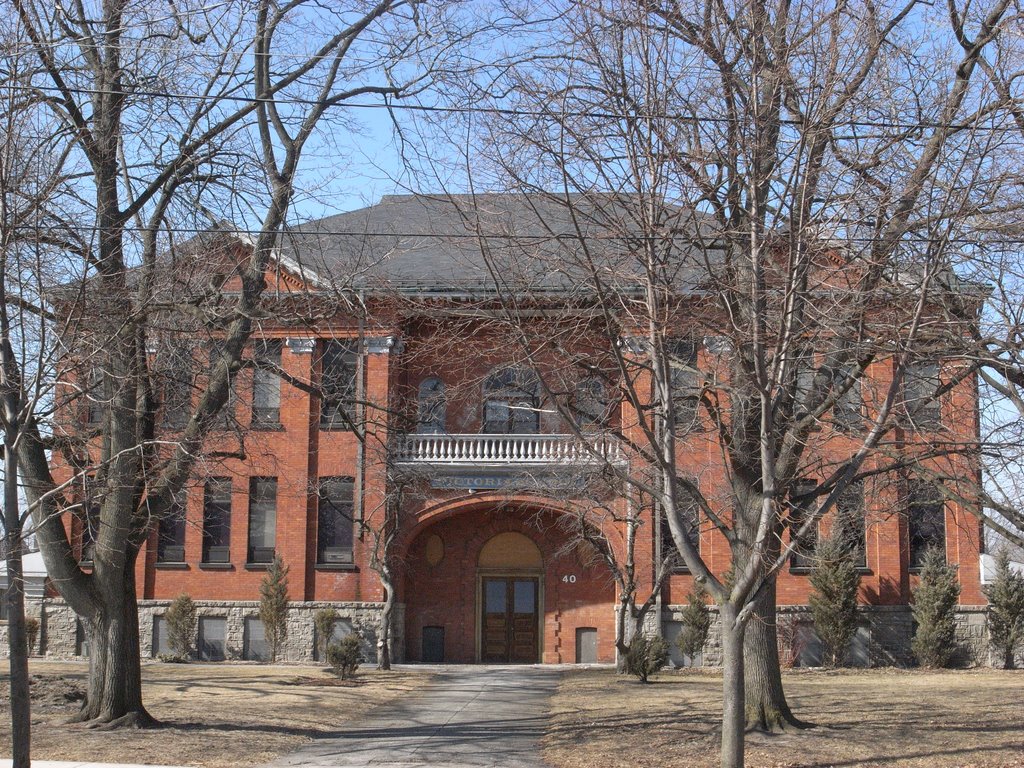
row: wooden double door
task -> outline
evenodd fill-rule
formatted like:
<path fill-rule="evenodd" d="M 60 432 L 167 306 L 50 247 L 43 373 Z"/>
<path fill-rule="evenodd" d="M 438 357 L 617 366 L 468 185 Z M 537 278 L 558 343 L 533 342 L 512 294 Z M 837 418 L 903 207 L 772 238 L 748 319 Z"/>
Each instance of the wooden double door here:
<path fill-rule="evenodd" d="M 539 579 L 530 577 L 485 577 L 482 584 L 481 661 L 487 663 L 537 663 L 539 659 Z"/>

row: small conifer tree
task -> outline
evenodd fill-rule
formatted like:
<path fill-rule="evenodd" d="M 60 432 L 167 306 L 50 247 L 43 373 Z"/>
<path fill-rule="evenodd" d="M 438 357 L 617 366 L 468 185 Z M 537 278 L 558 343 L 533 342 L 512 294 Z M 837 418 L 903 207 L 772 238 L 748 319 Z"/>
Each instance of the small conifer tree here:
<path fill-rule="evenodd" d="M 691 667 L 697 654 L 702 652 L 709 634 L 712 620 L 711 612 L 707 604 L 708 593 L 700 582 L 695 582 L 688 596 L 688 603 L 682 612 L 681 619 L 682 627 L 677 639 L 677 644 L 682 654 L 690 659 Z"/>
<path fill-rule="evenodd" d="M 642 683 L 647 683 L 649 676 L 655 673 L 663 667 L 668 660 L 669 646 L 661 636 L 649 637 L 639 634 L 630 641 L 626 657 L 626 667 L 628 672 L 638 677 Z"/>
<path fill-rule="evenodd" d="M 269 646 L 272 663 L 276 662 L 280 647 L 287 636 L 288 592 L 288 568 L 280 557 L 276 555 L 260 586 L 260 594 L 259 617 L 265 629 L 265 636 Z"/>
<path fill-rule="evenodd" d="M 327 660 L 335 674 L 340 676 L 342 680 L 352 678 L 362 661 L 361 638 L 357 633 L 351 633 L 338 642 L 330 643 L 327 648 L 326 653 Z"/>
<path fill-rule="evenodd" d="M 1009 555 L 1004 549 L 997 555 L 994 579 L 984 590 L 990 604 L 988 616 L 988 623 L 990 643 L 1003 658 L 1004 668 L 1012 670 L 1015 666 L 1015 653 L 1024 636 L 1024 575 L 1013 571 L 1010 567 Z"/>
<path fill-rule="evenodd" d="M 165 615 L 168 637 L 168 645 L 174 657 L 179 660 L 187 660 L 193 651 L 197 622 L 197 613 L 195 605 L 191 598 L 186 594 L 181 594 L 171 603 Z"/>
<path fill-rule="evenodd" d="M 323 608 L 317 610 L 314 614 L 313 618 L 317 643 L 317 649 L 318 659 L 325 661 L 327 657 L 327 647 L 331 642 L 335 626 L 339 617 L 337 610 L 333 608 Z"/>
<path fill-rule="evenodd" d="M 851 641 L 856 630 L 857 618 L 857 597 L 861 580 L 849 550 L 838 541 L 830 537 L 820 541 L 816 551 L 816 565 L 809 578 L 812 589 L 809 599 L 815 630 L 822 643 L 823 665 L 830 667 L 841 666 L 844 662 Z"/>
<path fill-rule="evenodd" d="M 938 547 L 930 547 L 924 555 L 918 588 L 913 591 L 914 602 L 912 610 L 917 626 L 911 645 L 914 656 L 923 667 L 940 668 L 948 665 L 957 649 L 955 634 L 955 610 L 960 592 L 956 567 L 946 563 L 944 550 Z"/>
<path fill-rule="evenodd" d="M 41 625 L 39 619 L 30 616 L 25 618 L 24 624 L 26 636 L 28 654 L 31 655 L 36 651 L 36 643 Z"/>

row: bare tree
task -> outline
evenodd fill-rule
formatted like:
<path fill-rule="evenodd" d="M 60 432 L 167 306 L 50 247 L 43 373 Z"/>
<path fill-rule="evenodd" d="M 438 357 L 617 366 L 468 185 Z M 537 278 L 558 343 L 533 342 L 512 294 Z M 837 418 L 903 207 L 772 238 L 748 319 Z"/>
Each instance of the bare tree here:
<path fill-rule="evenodd" d="M 54 421 L 35 409 L 23 414 L 17 456 L 50 577 L 85 625 L 91 644 L 89 687 L 80 718 L 110 727 L 151 722 L 142 702 L 134 573 L 137 555 L 154 522 L 170 513 L 229 397 L 248 340 L 263 313 L 266 274 L 291 203 L 304 149 L 327 113 L 361 97 L 399 98 L 422 89 L 453 48 L 452 5 L 436 10 L 402 0 L 384 0 L 350 9 L 336 4 L 249 2 L 153 6 L 126 1 L 65 5 L 10 0 L 5 9 L 22 23 L 36 70 L 27 91 L 44 95 L 41 104 L 66 139 L 77 176 L 64 205 L 75 210 L 73 233 L 82 245 L 77 270 L 47 277 L 65 286 L 51 296 L 58 306 L 64 350 Z M 154 375 L 150 349 L 197 326 L 216 344 L 208 368 L 184 403 L 187 415 L 171 437 L 161 431 L 157 417 L 164 392 Z M 181 232 L 205 230 L 204 211 L 249 220 L 248 204 L 257 214 L 252 238 L 232 231 L 192 241 L 191 258 L 177 260 Z M 91 569 L 79 567 L 80 530 L 94 536 Z M 185 277 L 181 273 L 202 264 L 198 250 L 210 266 Z M 51 465 L 48 449 L 57 448 L 60 459 Z M 65 529 L 64 513 L 81 521 Z"/>
<path fill-rule="evenodd" d="M 538 357 L 554 343 L 571 354 L 603 338 L 602 354 L 615 368 L 624 414 L 620 435 L 632 459 L 621 479 L 657 501 L 685 563 L 717 599 L 722 629 L 725 698 L 722 765 L 742 766 L 744 723 L 773 729 L 795 721 L 783 696 L 775 635 L 775 576 L 798 543 L 859 479 L 890 477 L 911 466 L 958 483 L 977 474 L 970 456 L 978 442 L 969 422 L 934 444 L 926 438 L 934 406 L 949 392 L 972 392 L 972 366 L 960 359 L 984 294 L 955 273 L 960 253 L 954 236 L 988 205 L 993 190 L 991 128 L 1000 125 L 1002 97 L 990 91 L 978 65 L 1008 19 L 1005 1 L 963 11 L 950 4 L 953 32 L 922 32 L 931 6 L 911 3 L 825 7 L 810 3 L 598 3 L 559 9 L 564 28 L 551 54 L 510 73 L 501 112 L 482 122 L 485 151 L 475 156 L 471 184 L 527 192 L 537 215 L 528 239 L 503 230 L 492 199 L 483 194 L 457 200 L 478 235 L 510 328 L 517 329 L 523 353 Z M 542 335 L 535 318 L 537 298 L 558 277 L 565 304 L 592 308 L 575 337 Z M 696 498 L 700 516 L 730 547 L 729 573 L 714 573 L 692 543 L 683 498 Z M 721 479 L 697 483 L 691 455 L 704 451 Z M 578 365 L 592 364 L 592 355 L 578 354 Z"/>
<path fill-rule="evenodd" d="M 18 455 L 23 436 L 22 424 L 38 409 L 47 409 L 51 391 L 47 385 L 56 357 L 55 344 L 45 331 L 53 317 L 46 311 L 42 298 L 48 273 L 60 263 L 58 258 L 66 232 L 59 210 L 51 205 L 52 198 L 67 188 L 69 172 L 65 165 L 66 143 L 57 133 L 45 146 L 37 147 L 37 136 L 53 131 L 53 121 L 37 119 L 41 96 L 30 89 L 33 70 L 30 54 L 25 51 L 25 36 L 16 19 L 4 24 L 0 54 L 3 88 L 0 97 L 0 308 L 0 427 L 3 431 L 4 491 L 1 550 L 6 561 L 8 586 L 6 591 L 11 694 L 13 765 L 23 768 L 30 766 L 31 723 L 27 641 L 22 555 L 32 530 L 18 489 Z"/>

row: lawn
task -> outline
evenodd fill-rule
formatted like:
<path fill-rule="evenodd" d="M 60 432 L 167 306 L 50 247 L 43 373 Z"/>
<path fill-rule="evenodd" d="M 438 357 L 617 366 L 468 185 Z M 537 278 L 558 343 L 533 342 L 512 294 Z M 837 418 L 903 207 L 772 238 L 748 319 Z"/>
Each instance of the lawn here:
<path fill-rule="evenodd" d="M 796 671 L 785 674 L 786 693 L 797 715 L 814 722 L 814 728 L 775 735 L 749 734 L 747 741 L 748 766 L 780 768 L 844 766 L 871 766 L 928 768 L 1024 766 L 1024 672 L 985 670 L 927 672 L 914 670 L 879 669 L 859 671 Z M 552 703 L 552 722 L 544 742 L 544 757 L 555 768 L 678 767 L 695 768 L 717 765 L 722 680 L 719 674 L 700 671 L 672 671 L 659 674 L 646 686 L 608 670 L 583 670 L 566 675 Z"/>
<path fill-rule="evenodd" d="M 320 667 L 241 664 L 147 664 L 143 667 L 144 699 L 151 714 L 162 722 L 162 727 L 153 730 L 100 732 L 65 721 L 78 710 L 75 696 L 84 689 L 87 664 L 33 661 L 33 759 L 151 763 L 216 768 L 259 765 L 316 737 L 329 734 L 383 702 L 403 695 L 427 682 L 428 673 L 360 671 L 353 684 L 343 684 Z M 0 679 L 0 716 L 8 725 L 0 727 L 0 755 L 11 755 L 8 684 L 6 675 Z"/>

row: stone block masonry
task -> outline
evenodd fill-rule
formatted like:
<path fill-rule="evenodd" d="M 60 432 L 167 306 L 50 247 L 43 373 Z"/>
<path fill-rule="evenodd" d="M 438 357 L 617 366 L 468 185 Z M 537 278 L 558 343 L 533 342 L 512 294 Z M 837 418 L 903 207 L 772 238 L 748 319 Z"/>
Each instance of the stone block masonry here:
<path fill-rule="evenodd" d="M 280 650 L 279 661 L 312 663 L 315 659 L 314 613 L 321 608 L 335 608 L 340 621 L 347 624 L 362 637 L 363 656 L 368 663 L 376 661 L 380 622 L 381 604 L 349 602 L 303 602 L 290 605 L 288 616 L 288 635 Z M 68 605 L 59 599 L 29 601 L 26 614 L 40 618 L 40 635 L 35 652 L 49 657 L 66 658 L 84 655 L 83 638 L 77 617 Z M 196 600 L 197 616 L 223 618 L 225 622 L 225 651 L 227 660 L 242 659 L 246 618 L 258 618 L 259 604 L 254 601 L 208 601 Z M 163 616 L 172 601 L 139 601 L 140 643 L 143 659 L 155 657 L 153 631 L 155 618 Z M 396 660 L 405 657 L 400 630 L 393 633 L 392 654 Z M 0 656 L 7 656 L 7 626 L 0 621 Z M 399 628 L 404 624 L 403 606 L 397 605 L 394 612 L 395 626 Z"/>
<path fill-rule="evenodd" d="M 288 662 L 315 662 L 314 613 L 321 608 L 335 608 L 340 620 L 363 638 L 363 657 L 370 663 L 376 660 L 381 604 L 360 602 L 303 602 L 290 605 L 288 620 L 288 636 L 281 649 L 280 660 Z M 854 666 L 912 666 L 914 662 L 910 649 L 914 622 L 908 606 L 860 606 L 861 622 L 847 663 Z M 61 599 L 28 600 L 25 614 L 40 619 L 40 634 L 32 654 L 58 658 L 69 658 L 82 655 L 84 638 L 74 612 Z M 820 662 L 820 647 L 810 610 L 805 605 L 779 608 L 781 656 L 795 666 L 817 666 Z M 957 666 L 1002 666 L 1003 661 L 989 644 L 986 606 L 959 606 L 956 618 L 960 652 L 954 661 Z M 246 618 L 258 617 L 258 601 L 196 601 L 197 616 L 224 618 L 226 659 L 242 660 Z M 155 658 L 153 639 L 154 619 L 166 613 L 170 600 L 140 601 L 140 645 L 143 658 Z M 713 607 L 713 623 L 700 660 L 704 667 L 721 665 L 720 627 Z M 407 660 L 404 635 L 405 605 L 395 606 L 391 657 L 396 661 Z M 661 611 L 661 633 L 671 641 L 676 637 L 685 605 L 667 605 Z M 0 658 L 8 655 L 6 622 L 0 622 Z M 645 627 L 645 634 L 657 633 L 652 613 Z M 1024 666 L 1024 649 L 1017 654 L 1017 666 Z M 673 660 L 679 665 L 678 650 L 673 647 Z"/>
<path fill-rule="evenodd" d="M 860 606 L 860 626 L 851 645 L 848 663 L 853 666 L 912 666 L 914 662 L 911 651 L 914 623 L 910 608 L 906 606 Z M 820 641 L 815 633 L 810 608 L 803 606 L 781 607 L 777 614 L 779 623 L 780 657 L 793 666 L 818 666 L 820 662 Z M 957 640 L 961 651 L 955 660 L 956 666 L 1001 666 L 1001 662 L 990 650 L 986 620 L 987 606 L 960 606 L 957 611 Z M 712 608 L 713 622 L 702 656 L 704 666 L 721 666 L 721 632 L 716 610 Z M 675 637 L 682 619 L 683 605 L 668 605 L 662 609 L 662 633 L 670 639 Z"/>

